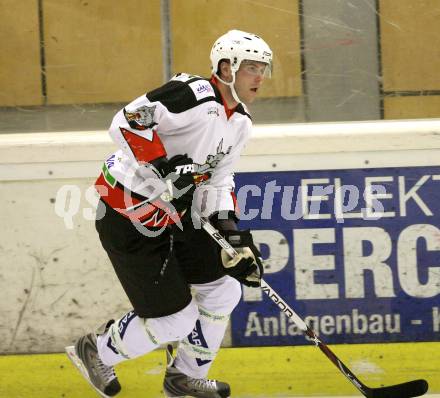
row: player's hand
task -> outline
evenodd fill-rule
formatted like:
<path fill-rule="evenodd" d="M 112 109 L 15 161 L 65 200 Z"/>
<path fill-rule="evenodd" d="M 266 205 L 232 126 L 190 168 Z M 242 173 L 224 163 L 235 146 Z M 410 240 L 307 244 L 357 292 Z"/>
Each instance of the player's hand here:
<path fill-rule="evenodd" d="M 191 207 L 194 192 L 196 187 L 192 173 L 193 167 L 193 160 L 186 155 L 176 155 L 168 160 L 164 159 L 158 164 L 156 166 L 161 175 L 166 181 L 169 188 L 166 196 L 162 195 L 161 197 L 169 202 L 173 205 L 177 212 L 181 212 Z"/>
<path fill-rule="evenodd" d="M 255 287 L 259 287 L 264 273 L 263 266 L 261 258 L 261 254 L 254 244 L 253 241 L 252 236 L 249 230 L 243 231 L 224 231 L 223 234 L 225 238 L 238 253 L 235 257 L 231 258 L 223 248 L 221 251 L 221 260 L 227 274 L 233 277 L 246 286 Z"/>

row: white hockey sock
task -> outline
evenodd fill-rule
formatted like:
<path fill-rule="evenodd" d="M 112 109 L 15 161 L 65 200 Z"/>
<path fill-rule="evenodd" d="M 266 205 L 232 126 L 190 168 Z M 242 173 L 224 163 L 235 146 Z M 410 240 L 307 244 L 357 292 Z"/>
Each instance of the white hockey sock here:
<path fill-rule="evenodd" d="M 122 361 L 140 356 L 152 351 L 157 348 L 160 344 L 172 341 L 177 341 L 183 338 L 189 333 L 197 318 L 198 314 L 198 309 L 193 299 L 185 308 L 172 315 L 156 318 L 140 318 L 131 311 L 110 326 L 106 332 L 98 336 L 97 341 L 98 354 L 103 363 L 108 366 L 112 366 Z"/>
<path fill-rule="evenodd" d="M 192 332 L 179 343 L 176 359 L 174 363 L 177 368 L 183 373 L 194 378 L 205 378 L 220 347 L 228 322 L 230 314 L 237 304 L 241 296 L 241 288 L 239 283 L 234 279 L 227 276 L 216 281 L 205 284 L 192 285 L 196 293 L 196 298 L 199 308 L 199 317 Z"/>
<path fill-rule="evenodd" d="M 213 361 L 215 359 L 225 332 L 229 317 L 228 315 L 223 316 L 221 322 L 220 320 L 215 323 L 208 321 L 205 317 L 201 315 L 196 324 L 192 332 L 184 339 L 179 344 L 175 364 L 178 369 L 185 374 L 194 378 L 206 378 Z M 218 320 L 221 316 L 217 315 Z"/>
<path fill-rule="evenodd" d="M 106 333 L 98 336 L 97 341 L 98 352 L 99 356 L 104 363 L 109 366 L 114 365 L 124 360 L 136 357 L 147 353 L 155 349 L 159 345 L 155 339 L 148 334 L 144 326 L 144 320 L 136 315 L 131 311 L 110 326 Z"/>

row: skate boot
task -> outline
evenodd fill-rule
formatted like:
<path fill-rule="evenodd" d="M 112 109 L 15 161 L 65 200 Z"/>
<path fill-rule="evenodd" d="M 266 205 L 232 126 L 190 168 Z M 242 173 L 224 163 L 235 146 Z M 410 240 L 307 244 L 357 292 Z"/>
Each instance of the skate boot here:
<path fill-rule="evenodd" d="M 175 398 L 189 396 L 189 397 L 212 398 L 226 398 L 230 396 L 230 386 L 226 383 L 208 379 L 198 379 L 190 377 L 180 372 L 174 365 L 174 359 L 172 355 L 173 349 L 171 345 L 167 345 L 167 367 L 163 385 L 165 395 L 170 398 Z"/>
<path fill-rule="evenodd" d="M 82 337 L 76 342 L 75 346 L 68 346 L 65 349 L 69 358 L 82 374 L 85 379 L 91 384 L 102 397 L 108 398 L 117 394 L 122 389 L 117 378 L 113 367 L 105 365 L 99 358 L 97 350 L 97 337 L 93 332 Z"/>

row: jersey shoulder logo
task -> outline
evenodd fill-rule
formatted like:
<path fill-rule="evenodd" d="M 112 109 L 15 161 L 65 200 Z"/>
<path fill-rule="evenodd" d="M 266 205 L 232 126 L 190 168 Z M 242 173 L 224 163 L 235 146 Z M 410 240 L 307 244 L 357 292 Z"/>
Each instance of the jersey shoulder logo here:
<path fill-rule="evenodd" d="M 154 114 L 156 107 L 155 105 L 149 106 L 144 105 L 131 111 L 126 108 L 123 110 L 125 118 L 129 124 L 131 128 L 138 130 L 143 130 L 150 129 L 158 124 L 154 120 Z"/>
<path fill-rule="evenodd" d="M 189 86 L 193 92 L 197 100 L 200 100 L 209 97 L 215 97 L 215 93 L 214 90 L 209 82 L 205 80 L 198 80 L 191 83 L 189 83 Z"/>

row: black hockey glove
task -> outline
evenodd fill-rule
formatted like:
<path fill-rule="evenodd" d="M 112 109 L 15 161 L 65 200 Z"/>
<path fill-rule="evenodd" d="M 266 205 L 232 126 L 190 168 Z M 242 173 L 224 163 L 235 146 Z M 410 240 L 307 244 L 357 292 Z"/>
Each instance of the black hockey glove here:
<path fill-rule="evenodd" d="M 196 187 L 192 173 L 193 167 L 193 160 L 186 155 L 176 155 L 169 159 L 163 158 L 153 164 L 170 186 L 168 200 L 174 207 L 176 211 L 180 212 L 191 207 L 194 192 Z"/>
<path fill-rule="evenodd" d="M 237 223 L 238 219 L 234 211 L 230 210 L 228 211 L 218 211 L 210 215 L 209 218 L 210 223 L 223 235 L 223 231 L 234 231 L 238 230 Z"/>
<path fill-rule="evenodd" d="M 225 238 L 238 253 L 237 257 L 231 258 L 223 248 L 221 251 L 221 255 L 222 263 L 225 268 L 225 272 L 232 277 L 233 277 L 243 284 L 250 287 L 260 287 L 262 278 L 264 273 L 263 267 L 261 259 L 261 254 L 254 244 L 253 241 L 252 236 L 249 230 L 243 231 L 224 231 L 223 234 Z"/>

